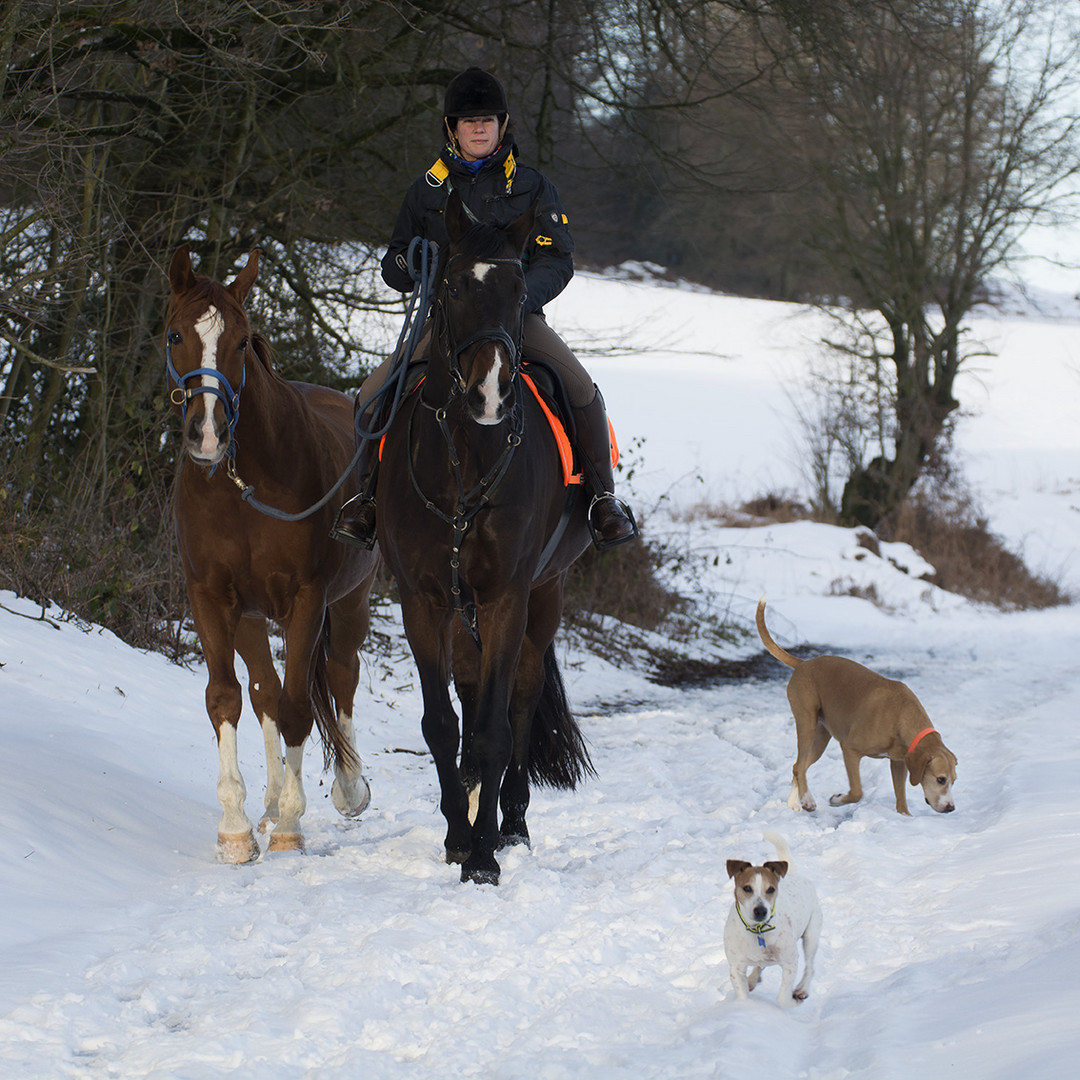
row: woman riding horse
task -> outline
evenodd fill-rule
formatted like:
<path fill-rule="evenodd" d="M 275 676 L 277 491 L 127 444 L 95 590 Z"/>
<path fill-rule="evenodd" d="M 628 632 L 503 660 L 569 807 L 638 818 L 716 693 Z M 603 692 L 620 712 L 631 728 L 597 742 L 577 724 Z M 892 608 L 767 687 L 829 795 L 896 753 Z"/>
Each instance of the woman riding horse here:
<path fill-rule="evenodd" d="M 627 507 L 615 496 L 608 423 L 602 396 L 584 367 L 544 318 L 542 307 L 560 293 L 573 275 L 573 242 L 556 187 L 541 172 L 518 164 L 504 87 L 492 74 L 473 66 L 451 80 L 444 97 L 444 125 L 450 141 L 432 167 L 409 187 L 381 267 L 386 284 L 408 294 L 415 286 L 406 255 L 414 236 L 446 244 L 443 213 L 449 191 L 456 191 L 473 217 L 503 228 L 536 202 L 536 226 L 522 256 L 526 282 L 522 351 L 525 357 L 547 363 L 561 376 L 573 414 L 577 446 L 592 499 L 589 509 L 590 528 L 597 548 L 604 550 L 635 538 L 638 530 Z M 368 474 L 360 494 L 344 506 L 330 535 L 343 542 L 370 548 L 375 540 L 374 468 L 363 463 L 360 470 Z M 357 397 L 357 410 L 363 415 L 387 381 L 396 357 L 385 360 L 365 381 Z M 415 358 L 425 358 L 431 341 L 428 331 L 417 346 Z"/>

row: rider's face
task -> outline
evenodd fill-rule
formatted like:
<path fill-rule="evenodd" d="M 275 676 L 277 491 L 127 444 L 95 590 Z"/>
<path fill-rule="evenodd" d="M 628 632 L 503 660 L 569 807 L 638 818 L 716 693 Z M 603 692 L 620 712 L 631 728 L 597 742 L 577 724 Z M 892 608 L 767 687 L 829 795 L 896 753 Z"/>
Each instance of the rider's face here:
<path fill-rule="evenodd" d="M 459 118 L 455 123 L 454 132 L 461 155 L 466 160 L 475 161 L 487 157 L 495 151 L 498 145 L 499 131 L 498 117 L 493 115 Z"/>

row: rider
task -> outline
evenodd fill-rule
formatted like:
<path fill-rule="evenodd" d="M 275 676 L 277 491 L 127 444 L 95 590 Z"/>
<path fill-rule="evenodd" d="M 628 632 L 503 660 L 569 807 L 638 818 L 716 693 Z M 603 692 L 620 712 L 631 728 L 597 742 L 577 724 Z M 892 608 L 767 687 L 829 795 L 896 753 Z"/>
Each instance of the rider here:
<path fill-rule="evenodd" d="M 573 244 L 566 216 L 555 187 L 540 171 L 518 164 L 504 87 L 492 74 L 472 66 L 449 82 L 444 99 L 444 128 L 450 140 L 432 166 L 408 188 L 382 265 L 382 277 L 389 286 L 406 293 L 415 288 L 406 258 L 412 239 L 418 236 L 445 245 L 447 238 L 442 214 L 450 189 L 456 190 L 474 217 L 501 227 L 509 224 L 538 199 L 535 228 L 522 257 L 527 291 L 522 346 L 522 356 L 547 362 L 561 375 L 575 420 L 577 449 L 586 460 L 583 472 L 593 494 L 588 516 L 597 548 L 604 550 L 632 539 L 638 533 L 633 517 L 614 493 L 607 415 L 598 389 L 575 355 L 546 322 L 542 307 L 561 292 L 573 275 Z M 369 548 L 375 540 L 375 506 L 372 468 L 359 493 L 342 508 L 331 535 L 344 542 Z M 394 362 L 391 356 L 366 378 L 357 397 L 357 411 L 364 411 L 387 380 Z M 423 355 L 431 340 L 428 332 L 417 347 L 416 355 Z"/>

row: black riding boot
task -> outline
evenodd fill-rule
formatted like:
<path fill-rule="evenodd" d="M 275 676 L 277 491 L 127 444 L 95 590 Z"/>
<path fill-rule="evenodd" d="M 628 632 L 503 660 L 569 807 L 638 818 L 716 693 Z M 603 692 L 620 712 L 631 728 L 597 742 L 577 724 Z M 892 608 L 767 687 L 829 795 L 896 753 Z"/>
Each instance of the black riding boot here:
<path fill-rule="evenodd" d="M 365 450 L 357 467 L 362 478 L 360 492 L 345 502 L 339 511 L 329 534 L 331 538 L 343 543 L 368 550 L 373 548 L 376 538 L 376 504 L 374 496 L 378 469 L 378 463 L 369 468 L 370 444 L 365 444 Z"/>
<path fill-rule="evenodd" d="M 589 509 L 589 524 L 595 546 L 602 551 L 626 542 L 639 534 L 630 508 L 615 496 L 613 472 L 611 462 L 609 426 L 602 396 L 598 388 L 594 398 L 588 406 L 573 409 L 578 448 L 584 458 L 583 467 L 585 478 L 593 496 Z"/>

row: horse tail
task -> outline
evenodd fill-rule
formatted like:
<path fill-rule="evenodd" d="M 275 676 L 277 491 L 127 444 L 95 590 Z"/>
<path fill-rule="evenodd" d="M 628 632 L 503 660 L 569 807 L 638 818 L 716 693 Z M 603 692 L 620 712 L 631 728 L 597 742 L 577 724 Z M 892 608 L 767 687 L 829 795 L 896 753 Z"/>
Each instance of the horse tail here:
<path fill-rule="evenodd" d="M 544 657 L 544 684 L 531 727 L 529 755 L 529 780 L 539 785 L 572 790 L 588 775 L 596 775 L 583 735 L 571 712 L 553 644 L 549 644 Z"/>
<path fill-rule="evenodd" d="M 313 656 L 310 683 L 310 699 L 313 717 L 321 738 L 323 749 L 323 767 L 328 770 L 332 765 L 350 769 L 360 769 L 360 761 L 339 723 L 338 714 L 331 691 L 328 671 L 330 628 L 330 618 L 328 610 L 324 616 L 322 630 Z"/>

